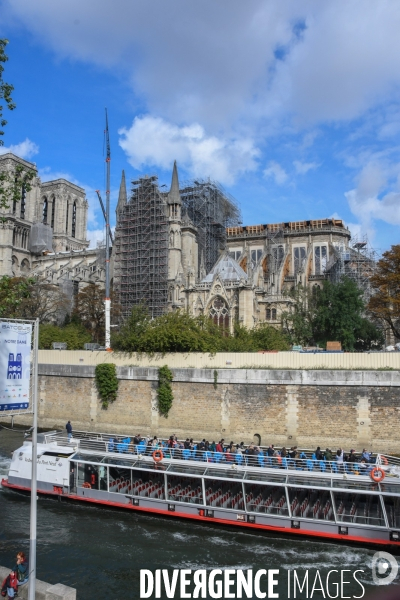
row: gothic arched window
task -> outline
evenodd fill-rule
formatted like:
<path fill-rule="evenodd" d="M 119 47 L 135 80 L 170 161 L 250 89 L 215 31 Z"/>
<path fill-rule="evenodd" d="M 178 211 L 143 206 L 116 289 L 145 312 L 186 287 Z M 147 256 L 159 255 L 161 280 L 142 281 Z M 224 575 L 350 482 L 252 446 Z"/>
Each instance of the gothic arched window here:
<path fill-rule="evenodd" d="M 75 201 L 73 205 L 72 220 L 72 237 L 76 238 L 76 203 Z"/>
<path fill-rule="evenodd" d="M 47 224 L 48 208 L 48 202 L 47 197 L 44 197 L 43 202 L 42 221 L 45 224 Z"/>
<path fill-rule="evenodd" d="M 230 322 L 229 313 L 229 309 L 227 304 L 224 299 L 218 296 L 212 302 L 209 309 L 209 317 L 213 320 L 214 324 L 223 329 L 229 330 L 229 320 Z"/>
<path fill-rule="evenodd" d="M 54 195 L 52 198 L 52 208 L 51 221 L 51 225 L 52 229 L 54 229 L 55 217 L 55 206 L 56 200 Z"/>

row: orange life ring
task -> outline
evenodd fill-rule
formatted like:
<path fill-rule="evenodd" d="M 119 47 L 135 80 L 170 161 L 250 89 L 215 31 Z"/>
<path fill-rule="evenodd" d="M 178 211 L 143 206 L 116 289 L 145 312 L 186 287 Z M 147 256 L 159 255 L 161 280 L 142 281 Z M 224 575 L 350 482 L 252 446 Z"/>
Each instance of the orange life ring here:
<path fill-rule="evenodd" d="M 157 462 L 161 462 L 163 459 L 163 454 L 161 450 L 155 450 L 152 455 L 154 461 Z"/>
<path fill-rule="evenodd" d="M 91 489 L 91 484 L 87 482 L 86 482 L 84 483 L 83 483 L 82 487 L 84 488 Z"/>
<path fill-rule="evenodd" d="M 378 467 L 375 467 L 371 470 L 370 475 L 371 479 L 375 482 L 377 483 L 381 482 L 384 478 L 385 477 L 385 473 L 382 468 Z"/>
<path fill-rule="evenodd" d="M 384 465 L 388 465 L 388 460 L 385 456 L 381 456 L 381 460 Z"/>

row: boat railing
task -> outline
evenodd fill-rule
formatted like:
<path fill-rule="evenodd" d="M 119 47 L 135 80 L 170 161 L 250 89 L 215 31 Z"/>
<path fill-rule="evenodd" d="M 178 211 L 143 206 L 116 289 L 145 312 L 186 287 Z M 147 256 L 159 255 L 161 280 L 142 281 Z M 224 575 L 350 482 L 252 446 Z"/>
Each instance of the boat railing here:
<path fill-rule="evenodd" d="M 84 432 L 74 432 L 72 440 L 68 441 L 66 433 L 52 433 L 45 436 L 45 443 L 52 443 L 62 446 L 73 446 L 76 451 L 81 450 L 100 454 L 123 455 L 132 459 L 151 458 L 155 451 L 161 451 L 164 458 L 170 461 L 187 461 L 199 463 L 211 463 L 215 466 L 268 468 L 292 470 L 306 472 L 334 473 L 354 475 L 368 475 L 374 466 L 400 466 L 400 458 L 381 454 L 377 454 L 369 463 L 361 461 L 361 457 L 354 462 L 345 461 L 341 462 L 316 459 L 315 454 L 309 450 L 299 450 L 296 458 L 277 456 L 269 456 L 266 448 L 260 448 L 260 452 L 256 454 L 247 453 L 246 451 L 233 453 L 181 448 L 179 447 L 169 448 L 166 441 L 161 441 L 155 446 L 149 446 L 145 440 L 138 444 L 134 444 L 130 437 L 123 438 L 110 435 L 98 434 L 88 434 Z M 155 460 L 161 457 L 156 455 Z"/>

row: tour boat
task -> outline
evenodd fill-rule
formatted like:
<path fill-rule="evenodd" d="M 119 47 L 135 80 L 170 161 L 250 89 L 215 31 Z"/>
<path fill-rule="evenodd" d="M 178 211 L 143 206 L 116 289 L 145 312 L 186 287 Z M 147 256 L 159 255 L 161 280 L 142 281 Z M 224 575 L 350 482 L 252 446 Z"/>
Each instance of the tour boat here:
<path fill-rule="evenodd" d="M 362 469 L 360 464 L 328 462 L 303 453 L 303 458 L 289 459 L 280 457 L 233 455 L 234 462 L 228 462 L 224 453 L 174 449 L 148 450 L 146 444 L 133 445 L 129 437 L 74 431 L 74 437 L 69 442 L 65 434 L 51 432 L 38 435 L 37 456 L 37 493 L 73 501 L 86 502 L 148 513 L 281 533 L 288 533 L 371 545 L 400 546 L 400 459 L 378 453 L 375 464 Z M 32 450 L 31 441 L 24 441 L 23 446 L 14 451 L 8 475 L 1 483 L 4 487 L 26 493 L 30 493 Z"/>

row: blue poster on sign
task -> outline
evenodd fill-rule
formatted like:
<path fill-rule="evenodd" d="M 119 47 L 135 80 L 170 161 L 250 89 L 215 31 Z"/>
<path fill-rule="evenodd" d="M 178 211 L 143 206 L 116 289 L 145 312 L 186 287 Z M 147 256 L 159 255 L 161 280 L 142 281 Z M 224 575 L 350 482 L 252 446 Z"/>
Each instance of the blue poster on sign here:
<path fill-rule="evenodd" d="M 32 324 L 0 321 L 0 411 L 14 410 L 19 409 L 25 409 L 29 407 L 30 389 L 31 355 Z"/>

